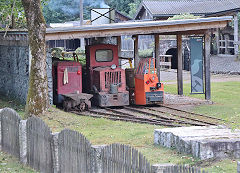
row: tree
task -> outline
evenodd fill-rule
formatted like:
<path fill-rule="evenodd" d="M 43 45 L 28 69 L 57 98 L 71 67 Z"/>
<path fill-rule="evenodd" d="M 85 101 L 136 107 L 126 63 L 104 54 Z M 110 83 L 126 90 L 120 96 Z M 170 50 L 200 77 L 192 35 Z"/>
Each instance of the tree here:
<path fill-rule="evenodd" d="M 128 15 L 133 18 L 136 14 L 138 8 L 141 2 L 141 0 L 135 0 L 133 3 L 129 3 L 128 5 L 130 9 Z"/>
<path fill-rule="evenodd" d="M 26 116 L 36 115 L 37 116 L 45 112 L 49 106 L 48 95 L 47 77 L 46 70 L 46 49 L 45 40 L 46 26 L 44 18 L 42 12 L 41 4 L 41 0 L 22 0 L 22 2 L 24 9 L 27 22 L 28 33 L 29 37 L 29 43 L 31 51 L 32 58 L 31 63 L 31 69 L 29 79 L 29 87 L 26 106 Z"/>
<path fill-rule="evenodd" d="M 5 1 L 0 1 L 0 19 L 1 27 L 4 28 L 22 28 L 26 27 L 26 23 L 24 14 L 23 7 L 21 1 L 22 0 L 3 0 Z"/>

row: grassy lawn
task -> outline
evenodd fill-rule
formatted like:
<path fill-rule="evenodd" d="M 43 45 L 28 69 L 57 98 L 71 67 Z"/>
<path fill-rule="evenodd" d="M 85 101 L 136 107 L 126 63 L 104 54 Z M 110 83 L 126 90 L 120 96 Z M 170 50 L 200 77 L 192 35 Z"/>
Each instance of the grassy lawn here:
<path fill-rule="evenodd" d="M 201 113 L 214 116 L 220 118 L 221 118 L 227 121 L 227 125 L 231 127 L 232 128 L 239 128 L 240 130 L 240 82 L 216 82 L 218 83 L 213 83 L 211 84 L 212 92 L 212 96 L 211 100 L 215 103 L 211 105 L 209 105 L 197 106 L 194 111 L 195 112 Z M 190 94 L 190 83 L 186 83 L 188 84 L 184 84 L 183 88 L 184 92 L 184 95 L 192 97 L 204 99 L 204 95 L 196 95 Z M 176 85 L 166 85 L 165 90 L 167 92 L 176 94 L 177 93 L 177 89 Z"/>
<path fill-rule="evenodd" d="M 32 173 L 36 172 L 29 168 L 20 164 L 17 160 L 17 159 L 5 153 L 1 152 L 0 153 L 0 172 L 3 173 Z"/>
<path fill-rule="evenodd" d="M 237 164 L 235 160 L 228 159 L 221 161 L 214 161 L 214 160 L 202 162 L 188 155 L 180 154 L 175 150 L 153 145 L 153 130 L 159 128 L 165 128 L 161 126 L 138 124 L 125 122 L 113 121 L 100 118 L 83 117 L 69 113 L 64 112 L 55 108 L 52 108 L 43 118 L 46 123 L 50 126 L 53 132 L 60 132 L 62 129 L 67 128 L 78 131 L 86 136 L 93 145 L 116 143 L 128 144 L 136 148 L 144 154 L 151 163 L 179 163 L 197 165 L 204 167 L 210 171 L 208 172 L 224 172 L 229 173 L 236 172 L 236 168 Z M 212 101 L 216 104 L 210 105 L 197 106 L 194 111 L 199 113 L 203 113 L 222 118 L 228 121 L 227 125 L 231 126 L 233 128 L 240 128 L 240 124 L 239 120 L 240 114 L 240 82 L 225 82 L 221 83 L 212 83 Z M 190 95 L 190 84 L 186 84 L 184 87 L 184 95 L 205 99 L 203 95 Z M 175 83 L 172 85 L 165 85 L 165 91 L 171 93 L 175 93 L 177 92 Z M 5 100 L 0 102 L 0 108 L 4 106 L 1 105 L 11 106 L 11 102 Z M 17 106 L 16 108 L 22 115 L 22 108 Z"/>

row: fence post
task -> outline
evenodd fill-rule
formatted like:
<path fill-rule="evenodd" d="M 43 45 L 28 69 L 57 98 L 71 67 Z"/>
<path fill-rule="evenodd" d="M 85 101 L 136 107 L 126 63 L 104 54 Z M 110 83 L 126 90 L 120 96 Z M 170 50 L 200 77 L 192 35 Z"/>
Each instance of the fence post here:
<path fill-rule="evenodd" d="M 96 145 L 92 146 L 92 160 L 93 158 L 92 162 L 93 172 L 96 173 L 103 173 L 102 170 L 103 172 L 102 167 L 102 161 L 101 156 L 102 158 L 101 153 L 103 148 L 107 146 L 108 145 Z"/>
<path fill-rule="evenodd" d="M 20 154 L 20 162 L 24 164 L 27 164 L 27 133 L 26 126 L 27 120 L 21 120 L 19 126 L 19 138 Z"/>
<path fill-rule="evenodd" d="M 58 173 L 59 171 L 59 165 L 58 150 L 58 138 L 59 132 L 55 133 L 53 133 L 52 136 L 52 150 L 53 166 L 53 171 L 54 173 Z"/>
<path fill-rule="evenodd" d="M 240 162 L 238 160 L 237 165 L 237 173 L 240 173 Z"/>

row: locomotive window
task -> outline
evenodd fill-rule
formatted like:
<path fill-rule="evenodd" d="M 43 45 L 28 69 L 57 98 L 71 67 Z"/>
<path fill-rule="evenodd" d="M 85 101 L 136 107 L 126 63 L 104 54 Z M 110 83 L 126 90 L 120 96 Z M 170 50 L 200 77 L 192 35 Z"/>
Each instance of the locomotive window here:
<path fill-rule="evenodd" d="M 113 51 L 109 49 L 98 49 L 100 50 L 96 50 L 96 52 L 95 57 L 97 62 L 111 62 L 113 59 Z"/>

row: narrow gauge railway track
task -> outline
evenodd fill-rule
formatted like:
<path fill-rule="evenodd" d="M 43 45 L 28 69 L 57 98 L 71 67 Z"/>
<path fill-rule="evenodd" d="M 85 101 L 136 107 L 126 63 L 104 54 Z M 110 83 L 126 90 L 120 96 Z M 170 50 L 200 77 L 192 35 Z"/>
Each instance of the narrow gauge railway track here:
<path fill-rule="evenodd" d="M 83 116 L 88 116 L 96 118 L 104 118 L 112 120 L 116 120 L 131 122 L 146 124 L 158 125 L 162 126 L 177 127 L 181 127 L 181 125 L 177 124 L 176 125 L 173 121 L 171 122 L 165 122 L 161 120 L 152 119 L 150 118 L 146 118 L 129 115 L 123 115 L 119 114 L 100 111 L 98 111 L 102 109 L 93 109 L 95 110 L 84 111 L 86 112 L 71 111 L 71 113 L 72 113 Z M 105 110 L 104 108 L 103 110 Z"/>
<path fill-rule="evenodd" d="M 159 107 L 144 107 L 138 106 L 134 108 L 130 107 L 126 107 L 129 109 L 134 109 L 139 112 L 139 108 L 142 111 L 146 112 L 148 111 L 155 112 L 160 114 L 164 114 L 172 118 L 174 117 L 175 118 L 180 119 L 184 121 L 196 122 L 201 124 L 204 125 L 219 125 L 219 123 L 224 121 L 224 120 L 210 116 L 205 115 L 196 113 L 190 112 L 183 110 L 170 107 L 169 106 L 159 105 Z"/>
<path fill-rule="evenodd" d="M 150 119 L 150 117 L 156 117 L 151 119 L 157 120 L 163 122 L 173 123 L 178 124 L 181 126 L 186 125 L 191 125 L 202 126 L 206 124 L 201 123 L 188 121 L 186 120 L 184 121 L 179 119 L 173 118 L 172 118 L 159 114 L 143 111 L 140 109 L 133 108 L 131 107 L 127 107 L 127 106 L 123 108 L 125 109 L 117 109 L 105 108 L 105 109 L 117 114 L 127 115 L 126 114 L 133 116 L 131 115 L 138 114 L 140 117 L 141 115 L 149 119 Z"/>
<path fill-rule="evenodd" d="M 158 105 L 169 109 L 170 109 L 181 112 L 190 114 L 199 116 L 208 118 L 219 121 L 225 121 L 222 119 L 218 118 L 206 115 L 202 114 L 200 114 L 196 113 L 183 110 L 175 108 L 171 106 L 162 105 Z"/>
<path fill-rule="evenodd" d="M 71 112 L 82 116 L 89 116 L 97 118 L 105 118 L 113 120 L 127 121 L 132 122 L 150 124 L 158 125 L 162 126 L 177 127 L 189 125 L 201 126 L 208 125 L 218 125 L 219 122 L 224 120 L 209 116 L 186 111 L 161 105 L 162 106 L 156 107 L 145 107 L 137 106 L 133 107 L 127 106 L 124 107 L 119 109 L 107 108 L 102 109 L 98 108 L 93 109 L 83 112 L 73 111 Z"/>

